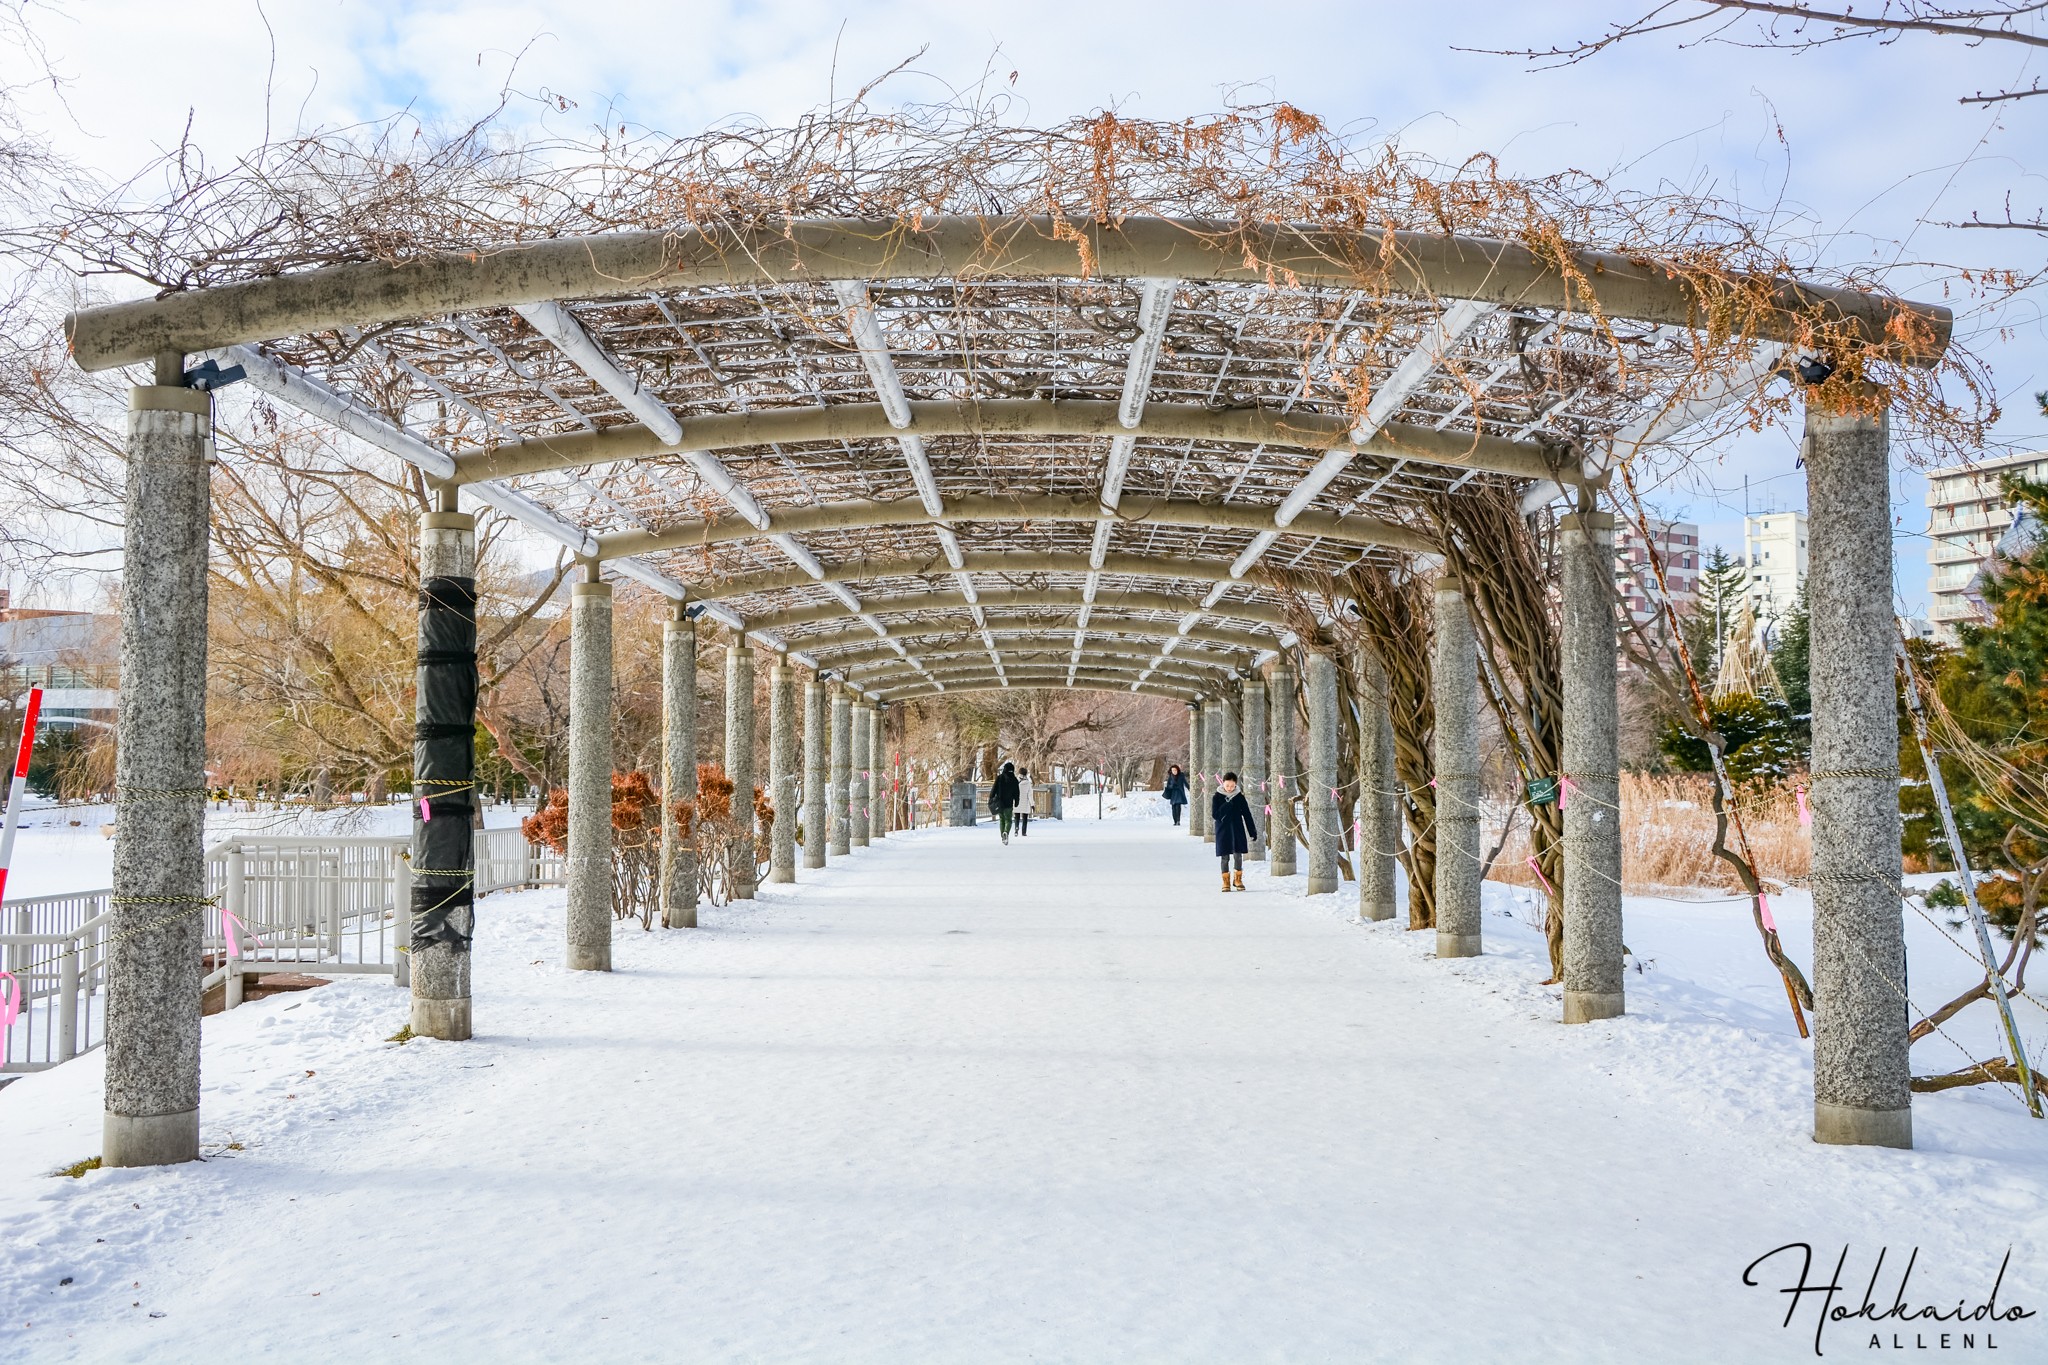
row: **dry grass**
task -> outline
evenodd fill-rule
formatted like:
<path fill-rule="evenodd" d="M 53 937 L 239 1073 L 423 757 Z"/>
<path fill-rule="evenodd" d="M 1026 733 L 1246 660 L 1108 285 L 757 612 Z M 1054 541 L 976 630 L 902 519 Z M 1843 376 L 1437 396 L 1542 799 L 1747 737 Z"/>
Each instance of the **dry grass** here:
<path fill-rule="evenodd" d="M 1624 891 L 1633 895 L 1689 890 L 1740 891 L 1729 865 L 1714 857 L 1710 781 L 1706 776 L 1624 774 L 1621 781 Z M 1787 788 L 1745 794 L 1740 809 L 1761 874 L 1767 881 L 1802 882 L 1811 867 L 1811 833 L 1798 822 L 1796 796 Z M 1534 886 L 1539 882 L 1527 863 L 1530 853 L 1525 817 L 1495 863 L 1490 878 L 1505 883 Z M 1488 831 L 1487 846 L 1499 835 L 1497 820 Z"/>

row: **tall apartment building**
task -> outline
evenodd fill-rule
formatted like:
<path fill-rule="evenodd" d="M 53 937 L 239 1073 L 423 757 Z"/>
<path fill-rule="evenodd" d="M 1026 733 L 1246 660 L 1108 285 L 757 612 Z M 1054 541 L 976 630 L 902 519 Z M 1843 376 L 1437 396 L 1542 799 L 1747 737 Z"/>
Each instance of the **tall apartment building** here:
<path fill-rule="evenodd" d="M 2048 451 L 1991 458 L 1929 471 L 1927 500 L 1929 508 L 1928 545 L 1930 617 L 1939 640 L 1954 642 L 1956 622 L 1980 620 L 1983 613 L 1967 591 L 2014 519 L 2014 510 L 1999 487 L 2006 474 L 2018 474 L 2037 481 L 2048 481 Z"/>
<path fill-rule="evenodd" d="M 1748 594 L 1759 620 L 1768 621 L 1784 618 L 1795 606 L 1808 573 L 1808 523 L 1805 513 L 1781 510 L 1745 516 L 1742 563 L 1748 576 Z"/>
<path fill-rule="evenodd" d="M 1701 569 L 1700 528 L 1696 524 L 1674 521 L 1650 520 L 1650 541 L 1646 543 L 1633 524 L 1623 521 L 1616 529 L 1616 584 L 1633 620 L 1640 624 L 1650 623 L 1659 613 L 1654 592 L 1656 578 L 1650 566 L 1649 548 L 1653 545 L 1663 563 L 1666 583 L 1679 614 L 1683 616 L 1697 599 L 1698 576 Z"/>

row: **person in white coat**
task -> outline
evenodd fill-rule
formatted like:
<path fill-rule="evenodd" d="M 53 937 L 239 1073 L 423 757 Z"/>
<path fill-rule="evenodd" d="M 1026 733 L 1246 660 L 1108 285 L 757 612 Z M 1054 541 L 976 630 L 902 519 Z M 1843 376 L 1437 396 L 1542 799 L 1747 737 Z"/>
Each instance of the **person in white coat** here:
<path fill-rule="evenodd" d="M 1018 770 L 1019 796 L 1017 811 L 1017 832 L 1020 838 L 1028 834 L 1028 828 L 1034 803 L 1034 788 L 1028 770 Z"/>

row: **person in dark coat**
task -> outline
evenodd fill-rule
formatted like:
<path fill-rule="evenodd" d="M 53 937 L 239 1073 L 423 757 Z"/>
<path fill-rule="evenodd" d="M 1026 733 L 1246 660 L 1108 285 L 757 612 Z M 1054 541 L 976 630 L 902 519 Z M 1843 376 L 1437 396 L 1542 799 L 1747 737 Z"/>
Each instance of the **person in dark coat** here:
<path fill-rule="evenodd" d="M 1187 776 L 1179 765 L 1174 764 L 1169 767 L 1162 794 L 1170 805 L 1173 825 L 1180 826 L 1182 812 L 1189 799 Z"/>
<path fill-rule="evenodd" d="M 1242 875 L 1243 857 L 1252 841 L 1259 837 L 1249 804 L 1239 788 L 1237 775 L 1233 772 L 1225 774 L 1212 798 L 1212 825 L 1215 849 L 1222 863 L 1223 891 L 1245 891 Z"/>
<path fill-rule="evenodd" d="M 990 812 L 997 818 L 1002 842 L 1006 845 L 1009 841 L 1015 812 L 1019 804 L 1020 788 L 1013 764 L 1006 761 L 992 784 L 988 800 Z"/>

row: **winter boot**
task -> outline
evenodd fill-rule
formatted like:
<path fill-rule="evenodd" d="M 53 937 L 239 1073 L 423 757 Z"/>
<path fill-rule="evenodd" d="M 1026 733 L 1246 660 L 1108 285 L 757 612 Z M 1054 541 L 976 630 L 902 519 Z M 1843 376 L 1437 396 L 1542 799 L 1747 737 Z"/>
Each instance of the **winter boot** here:
<path fill-rule="evenodd" d="M 1232 890 L 1230 873 L 1226 870 L 1222 873 L 1222 891 L 1227 893 Z"/>
<path fill-rule="evenodd" d="M 1241 868 L 1232 874 L 1232 889 L 1239 891 L 1244 891 L 1243 875 Z"/>

